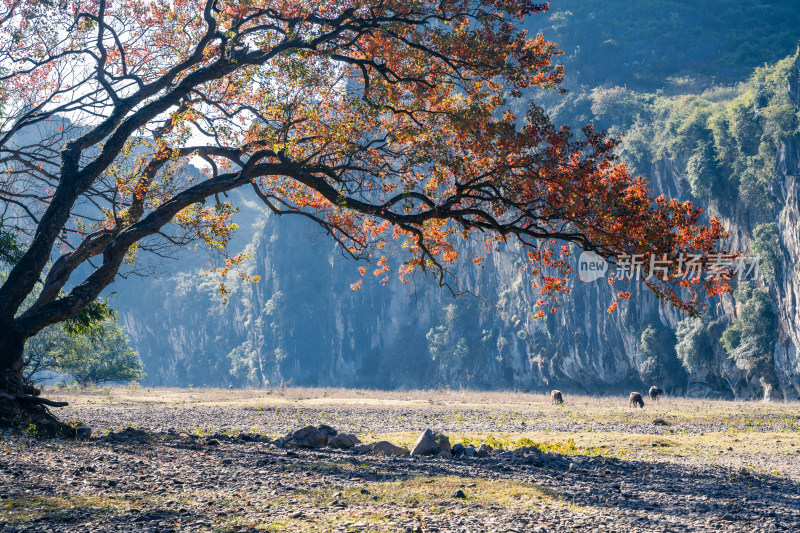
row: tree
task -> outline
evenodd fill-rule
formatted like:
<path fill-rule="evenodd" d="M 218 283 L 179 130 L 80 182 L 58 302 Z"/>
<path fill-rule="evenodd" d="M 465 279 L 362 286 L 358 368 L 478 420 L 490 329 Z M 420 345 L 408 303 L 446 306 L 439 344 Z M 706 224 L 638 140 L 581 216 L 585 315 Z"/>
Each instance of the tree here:
<path fill-rule="evenodd" d="M 781 252 L 779 234 L 777 224 L 773 223 L 761 223 L 753 229 L 753 237 L 751 245 L 752 251 L 756 253 L 760 260 L 759 268 L 766 284 L 774 283 L 781 270 Z"/>
<path fill-rule="evenodd" d="M 54 368 L 60 372 L 70 375 L 81 385 L 113 381 L 122 382 L 138 381 L 144 377 L 143 366 L 136 352 L 129 346 L 127 336 L 122 327 L 110 321 L 104 325 L 103 335 L 94 339 L 86 335 L 74 337 L 72 345 L 62 344 L 57 347 L 54 356 L 55 363 Z"/>
<path fill-rule="evenodd" d="M 677 342 L 675 346 L 676 353 L 683 366 L 689 374 L 696 374 L 704 370 L 709 370 L 713 357 L 713 351 L 707 328 L 707 324 L 703 317 L 697 317 L 689 316 L 680 321 L 677 326 L 676 333 Z"/>
<path fill-rule="evenodd" d="M 304 216 L 316 222 L 353 257 L 377 262 L 373 273 L 381 277 L 394 267 L 401 278 L 415 271 L 434 271 L 442 284 L 449 265 L 459 259 L 458 242 L 473 238 L 486 242 L 487 253 L 500 241 L 512 239 L 527 247 L 533 282 L 542 293 L 540 316 L 554 304 L 543 297 L 567 292 L 568 242 L 609 258 L 622 254 L 705 254 L 725 235 L 717 219 L 699 225 L 701 210 L 688 203 L 650 196 L 645 178 L 632 177 L 611 153 L 617 142 L 587 126 L 578 140 L 568 128 L 557 128 L 534 103 L 523 119 L 508 111 L 510 102 L 537 88 L 558 89 L 563 70 L 553 62 L 558 48 L 539 35 L 531 39 L 514 24 L 548 6 L 524 0 L 403 0 L 320 2 L 289 0 L 279 7 L 257 0 L 62 1 L 8 0 L 0 13 L 0 95 L 5 102 L 0 133 L 0 198 L 7 220 L 20 228 L 24 252 L 0 289 L 0 373 L 13 378 L 22 374 L 24 341 L 49 325 L 68 320 L 96 300 L 101 291 L 149 252 L 165 257 L 171 248 L 195 241 L 222 254 L 222 279 L 243 259 L 226 253 L 235 208 L 224 194 L 244 186 L 274 214 Z M 647 285 L 680 308 L 694 313 L 702 304 L 688 293 L 725 290 L 724 282 L 706 280 L 684 292 L 675 281 L 650 278 Z M 397 266 L 382 251 L 389 240 L 399 239 L 402 256 Z M 17 313 L 41 277 L 44 285 L 32 307 Z M 203 177 L 187 170 L 189 161 L 204 161 Z M 59 255 L 45 276 L 44 269 L 54 254 Z"/>
<path fill-rule="evenodd" d="M 3 218 L 0 216 L 0 266 L 5 265 L 10 265 L 16 263 L 19 259 L 21 255 L 20 246 L 16 238 L 13 228 L 5 228 L 3 222 Z"/>
<path fill-rule="evenodd" d="M 645 384 L 662 384 L 665 380 L 672 386 L 685 386 L 686 377 L 676 353 L 676 335 L 671 329 L 663 325 L 656 317 L 643 324 L 640 339 L 640 349 L 643 355 L 643 360 L 639 368 L 640 377 Z"/>
<path fill-rule="evenodd" d="M 773 365 L 773 355 L 778 338 L 777 319 L 767 292 L 753 287 L 747 281 L 736 291 L 735 296 L 739 309 L 738 316 L 724 332 L 721 338 L 723 346 L 738 368 L 745 371 L 748 381 L 753 377 L 759 377 L 767 394 L 775 381 Z"/>
<path fill-rule="evenodd" d="M 106 381 L 127 381 L 138 380 L 143 377 L 143 366 L 137 354 L 129 347 L 127 335 L 121 327 L 116 324 L 117 314 L 110 306 L 107 297 L 97 299 L 66 321 L 48 326 L 26 341 L 23 356 L 24 381 L 35 383 L 37 375 L 44 370 L 53 370 L 72 375 L 78 381 L 85 384 L 78 369 L 90 370 L 95 376 L 104 372 L 99 369 L 105 365 L 112 369 Z M 26 310 L 38 298 L 39 292 L 36 287 L 23 304 L 22 309 Z M 7 273 L 0 270 L 0 282 L 5 281 Z M 98 361 L 102 357 L 110 358 L 107 362 Z"/>
<path fill-rule="evenodd" d="M 127 335 L 122 327 L 116 324 L 112 317 L 95 326 L 95 334 L 68 334 L 58 325 L 49 326 L 30 339 L 26 344 L 24 356 L 26 365 L 25 370 L 29 377 L 43 370 L 54 370 L 71 376 L 81 385 L 113 381 L 120 382 L 140 381 L 144 376 L 142 363 L 137 354 L 129 345 Z"/>

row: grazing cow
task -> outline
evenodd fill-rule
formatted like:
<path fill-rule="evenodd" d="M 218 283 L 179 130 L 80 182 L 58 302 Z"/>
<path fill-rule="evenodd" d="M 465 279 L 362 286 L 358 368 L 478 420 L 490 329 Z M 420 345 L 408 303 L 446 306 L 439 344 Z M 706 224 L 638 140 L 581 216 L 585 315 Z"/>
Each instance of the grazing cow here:
<path fill-rule="evenodd" d="M 630 395 L 630 406 L 634 407 L 639 406 L 637 407 L 644 408 L 644 404 L 642 396 L 639 392 L 632 392 Z"/>
<path fill-rule="evenodd" d="M 563 404 L 564 402 L 563 397 L 561 391 L 557 390 L 553 390 L 551 393 L 551 398 L 553 403 L 556 404 Z"/>
<path fill-rule="evenodd" d="M 652 386 L 649 390 L 649 395 L 651 399 L 651 400 L 655 401 L 659 400 L 663 393 L 664 392 L 662 388 L 654 386 Z"/>

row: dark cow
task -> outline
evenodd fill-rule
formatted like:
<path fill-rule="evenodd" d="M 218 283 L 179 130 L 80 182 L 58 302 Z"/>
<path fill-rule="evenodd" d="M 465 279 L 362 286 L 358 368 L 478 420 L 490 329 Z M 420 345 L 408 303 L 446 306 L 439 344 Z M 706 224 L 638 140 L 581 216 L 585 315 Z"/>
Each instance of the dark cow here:
<path fill-rule="evenodd" d="M 553 403 L 556 404 L 563 404 L 564 402 L 563 397 L 561 391 L 557 390 L 553 390 L 552 392 L 551 390 L 551 398 Z"/>
<path fill-rule="evenodd" d="M 644 408 L 644 404 L 642 396 L 639 392 L 632 392 L 630 395 L 630 406 L 634 407 L 639 406 L 637 407 Z"/>
<path fill-rule="evenodd" d="M 660 400 L 660 398 L 663 394 L 664 392 L 662 388 L 654 386 L 652 386 L 649 390 L 649 395 L 651 399 L 651 400 L 656 401 Z"/>

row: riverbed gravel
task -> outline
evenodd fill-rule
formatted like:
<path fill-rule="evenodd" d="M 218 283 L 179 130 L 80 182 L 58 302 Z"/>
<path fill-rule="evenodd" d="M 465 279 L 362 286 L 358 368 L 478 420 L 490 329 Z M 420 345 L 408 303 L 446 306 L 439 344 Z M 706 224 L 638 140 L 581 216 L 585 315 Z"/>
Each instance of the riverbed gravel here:
<path fill-rule="evenodd" d="M 622 435 L 664 435 L 664 427 L 644 423 L 646 415 L 627 423 L 593 415 L 574 422 L 539 404 L 516 416 L 503 405 L 486 405 L 454 411 L 452 405 L 421 402 L 413 405 L 364 400 L 356 405 L 334 399 L 316 405 L 308 400 L 243 402 L 238 399 L 157 403 L 128 400 L 106 401 L 98 394 L 59 412 L 63 419 L 79 420 L 92 428 L 92 438 L 82 441 L 5 437 L 0 440 L 0 531 L 416 531 L 427 532 L 531 531 L 800 531 L 800 455 L 788 444 L 799 435 L 789 426 L 798 414 L 794 404 L 765 417 L 753 433 L 783 431 L 775 448 L 688 454 L 662 453 L 656 447 L 619 452 L 550 451 L 525 453 L 495 450 L 485 457 L 388 457 L 329 449 L 285 449 L 274 445 L 273 438 L 305 425 L 325 423 L 368 440 L 388 435 L 418 434 L 428 427 L 445 434 L 517 434 L 550 432 L 566 439 L 572 433 L 591 431 Z M 724 416 L 692 421 L 676 415 L 669 430 L 687 436 L 730 431 L 738 422 Z M 533 415 L 539 410 L 545 411 L 538 422 Z"/>

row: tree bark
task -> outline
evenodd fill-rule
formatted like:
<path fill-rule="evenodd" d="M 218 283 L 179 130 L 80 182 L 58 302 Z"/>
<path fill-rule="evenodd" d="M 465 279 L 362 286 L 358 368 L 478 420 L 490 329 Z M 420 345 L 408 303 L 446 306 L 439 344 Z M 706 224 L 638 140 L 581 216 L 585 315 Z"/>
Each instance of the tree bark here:
<path fill-rule="evenodd" d="M 2 320 L 0 324 L 0 425 L 19 431 L 35 426 L 38 435 L 44 437 L 75 437 L 75 430 L 57 419 L 45 406 L 56 407 L 68 406 L 68 402 L 56 402 L 37 396 L 41 392 L 31 385 L 23 376 L 23 354 L 26 336 L 18 330 L 13 320 Z"/>
<path fill-rule="evenodd" d="M 10 376 L 18 380 L 22 378 L 23 360 L 23 352 L 26 338 L 17 329 L 13 320 L 0 320 L 0 389 L 5 385 L 4 381 Z"/>

